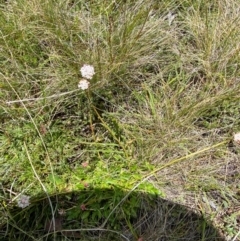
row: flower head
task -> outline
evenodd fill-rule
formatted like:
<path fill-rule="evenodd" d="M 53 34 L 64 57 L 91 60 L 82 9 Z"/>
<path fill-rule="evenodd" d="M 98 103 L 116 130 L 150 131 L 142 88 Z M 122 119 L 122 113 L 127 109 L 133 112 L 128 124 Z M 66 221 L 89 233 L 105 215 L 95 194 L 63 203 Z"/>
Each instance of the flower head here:
<path fill-rule="evenodd" d="M 64 216 L 66 213 L 67 212 L 63 209 L 58 209 L 58 213 L 60 216 Z"/>
<path fill-rule="evenodd" d="M 78 88 L 83 89 L 81 90 L 85 90 L 88 89 L 89 85 L 89 81 L 88 81 L 85 79 L 81 79 L 78 85 Z"/>
<path fill-rule="evenodd" d="M 81 204 L 80 207 L 81 210 L 84 211 L 87 209 L 85 204 Z"/>
<path fill-rule="evenodd" d="M 17 202 L 18 206 L 19 207 L 24 208 L 30 205 L 29 198 L 30 200 L 30 197 L 25 195 L 21 195 L 18 200 Z"/>
<path fill-rule="evenodd" d="M 94 74 L 95 74 L 94 69 L 94 67 L 90 65 L 84 64 L 82 68 L 80 70 L 82 77 L 90 80 L 90 78 L 91 80 Z"/>
<path fill-rule="evenodd" d="M 83 182 L 84 188 L 88 188 L 90 185 L 88 183 L 84 182 L 84 184 Z"/>
<path fill-rule="evenodd" d="M 234 135 L 234 142 L 238 144 L 240 144 L 240 132 L 239 132 L 235 134 Z"/>
<path fill-rule="evenodd" d="M 88 168 L 89 163 L 86 161 L 81 163 L 82 167 L 86 168 L 87 166 Z"/>

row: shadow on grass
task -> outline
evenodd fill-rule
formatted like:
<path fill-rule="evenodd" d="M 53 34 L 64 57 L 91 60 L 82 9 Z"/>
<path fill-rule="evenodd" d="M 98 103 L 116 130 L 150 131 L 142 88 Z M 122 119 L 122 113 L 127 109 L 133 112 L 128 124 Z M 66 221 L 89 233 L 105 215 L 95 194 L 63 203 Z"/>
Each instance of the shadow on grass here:
<path fill-rule="evenodd" d="M 111 189 L 94 189 L 88 188 L 82 191 L 53 195 L 50 197 L 54 211 L 54 220 L 52 217 L 52 213 L 48 198 L 44 197 L 36 197 L 31 199 L 31 205 L 23 209 L 14 206 L 5 211 L 7 217 L 6 221 L 1 224 L 0 240 L 81 240 L 124 241 L 128 240 L 155 241 L 175 241 L 179 240 L 200 241 L 216 241 L 224 240 L 213 226 L 203 217 L 198 215 L 185 207 L 163 199 L 154 195 L 137 192 L 129 193 L 118 188 L 114 187 Z"/>

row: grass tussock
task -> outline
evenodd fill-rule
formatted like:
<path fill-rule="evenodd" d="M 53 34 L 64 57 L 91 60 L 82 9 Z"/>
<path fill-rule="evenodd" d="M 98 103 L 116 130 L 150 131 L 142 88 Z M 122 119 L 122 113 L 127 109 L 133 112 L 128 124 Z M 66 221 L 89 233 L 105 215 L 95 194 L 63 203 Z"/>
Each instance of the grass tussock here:
<path fill-rule="evenodd" d="M 239 101 L 240 92 L 239 81 L 240 6 L 236 0 L 212 1 L 146 1 L 142 0 L 134 1 L 34 1 L 0 1 L 0 119 L 2 124 L 0 128 L 0 181 L 1 185 L 0 196 L 1 203 L 0 240 L 181 240 L 239 240 L 239 181 L 240 171 L 238 163 L 239 147 L 232 136 L 240 131 L 239 112 L 240 108 Z M 85 64 L 93 66 L 95 71 L 87 89 L 78 88 L 78 84 L 84 77 L 79 69 Z M 30 196 L 29 205 L 22 209 L 17 206 L 22 195 Z M 28 220 L 34 220 L 30 225 Z"/>

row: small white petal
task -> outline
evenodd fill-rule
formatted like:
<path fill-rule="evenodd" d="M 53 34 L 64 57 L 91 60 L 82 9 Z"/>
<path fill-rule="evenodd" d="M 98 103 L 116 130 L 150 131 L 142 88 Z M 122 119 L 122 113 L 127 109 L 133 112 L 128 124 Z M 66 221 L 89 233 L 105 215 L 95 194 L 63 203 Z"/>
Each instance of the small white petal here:
<path fill-rule="evenodd" d="M 89 85 L 89 81 L 85 80 L 87 79 L 83 79 L 79 81 L 81 82 L 78 83 L 78 88 L 83 89 L 81 90 L 85 90 L 88 89 Z"/>
<path fill-rule="evenodd" d="M 80 70 L 82 77 L 88 79 L 92 79 L 93 75 L 95 74 L 94 69 L 94 67 L 93 66 L 84 64 L 82 68 Z"/>
<path fill-rule="evenodd" d="M 18 203 L 18 207 L 24 208 L 30 205 L 29 198 L 30 200 L 30 197 L 25 195 L 21 195 L 18 200 L 17 203 Z"/>
<path fill-rule="evenodd" d="M 240 132 L 235 134 L 234 135 L 234 142 L 237 142 L 235 143 L 240 144 Z"/>

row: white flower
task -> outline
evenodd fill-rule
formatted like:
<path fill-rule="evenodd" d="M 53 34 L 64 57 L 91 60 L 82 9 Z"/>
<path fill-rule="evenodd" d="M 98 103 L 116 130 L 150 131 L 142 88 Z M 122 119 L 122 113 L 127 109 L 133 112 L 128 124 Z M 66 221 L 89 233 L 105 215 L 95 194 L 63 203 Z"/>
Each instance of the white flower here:
<path fill-rule="evenodd" d="M 30 200 L 30 197 L 25 195 L 21 195 L 18 200 L 17 202 L 18 206 L 19 207 L 24 208 L 30 205 L 29 198 Z"/>
<path fill-rule="evenodd" d="M 85 79 L 81 79 L 79 83 L 78 84 L 78 88 L 79 88 L 83 90 L 84 90 L 88 89 L 89 85 L 89 81 L 88 81 Z"/>
<path fill-rule="evenodd" d="M 239 132 L 235 134 L 234 135 L 234 142 L 237 142 L 235 143 L 240 144 L 240 132 Z"/>
<path fill-rule="evenodd" d="M 94 67 L 93 66 L 84 64 L 82 68 L 80 70 L 82 77 L 90 80 L 90 78 L 91 80 L 94 74 L 95 74 L 94 69 Z"/>

